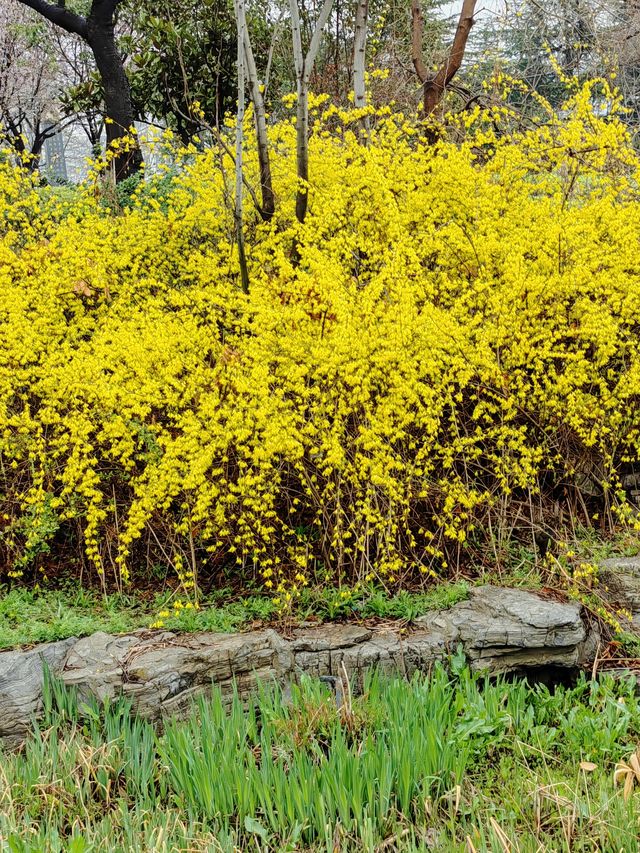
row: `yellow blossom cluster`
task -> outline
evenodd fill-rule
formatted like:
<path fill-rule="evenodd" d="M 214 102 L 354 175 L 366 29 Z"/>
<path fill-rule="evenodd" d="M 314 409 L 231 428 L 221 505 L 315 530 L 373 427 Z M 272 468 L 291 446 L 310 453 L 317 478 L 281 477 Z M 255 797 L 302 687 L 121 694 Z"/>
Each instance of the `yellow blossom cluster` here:
<path fill-rule="evenodd" d="M 293 599 L 316 572 L 334 582 L 438 574 L 481 548 L 498 527 L 532 522 L 549 489 L 580 487 L 586 476 L 596 480 L 603 496 L 597 508 L 576 502 L 580 510 L 611 513 L 622 465 L 637 459 L 640 445 L 640 250 L 639 162 L 616 112 L 617 98 L 600 83 L 577 89 L 561 112 L 531 131 L 509 133 L 504 108 L 477 109 L 460 119 L 457 141 L 423 142 L 419 120 L 378 111 L 364 139 L 358 115 L 314 101 L 309 212 L 303 226 L 295 220 L 295 126 L 292 118 L 269 128 L 277 215 L 262 223 L 247 189 L 245 225 L 250 292 L 241 289 L 232 205 L 233 162 L 225 151 L 190 152 L 169 185 L 149 175 L 122 209 L 109 209 L 91 182 L 70 202 L 38 188 L 29 175 L 0 158 L 0 563 L 5 572 L 31 571 L 52 551 L 124 584 L 152 559 L 171 566 L 187 591 L 223 567 L 260 580 L 285 602 Z M 259 190 L 258 165 L 247 117 L 246 186 Z"/>

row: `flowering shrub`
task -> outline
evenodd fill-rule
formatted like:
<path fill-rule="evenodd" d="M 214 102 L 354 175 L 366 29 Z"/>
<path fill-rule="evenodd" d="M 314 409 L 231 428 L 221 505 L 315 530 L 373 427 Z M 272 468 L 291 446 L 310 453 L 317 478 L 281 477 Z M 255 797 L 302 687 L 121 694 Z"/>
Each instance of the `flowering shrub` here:
<path fill-rule="evenodd" d="M 242 293 L 229 197 L 234 165 L 216 150 L 185 154 L 185 163 L 159 198 L 152 179 L 135 191 L 126 209 L 110 211 L 92 184 L 84 188 L 71 208 L 44 199 L 27 175 L 0 162 L 0 544 L 2 565 L 9 576 L 39 569 L 51 552 L 120 585 L 149 561 L 171 565 L 186 588 L 236 562 L 244 578 L 257 578 L 285 598 L 314 576 L 355 581 L 383 575 L 388 582 L 445 571 L 505 538 L 561 526 L 570 517 L 610 524 L 613 511 L 626 515 L 619 475 L 639 451 L 640 214 L 637 158 L 616 115 L 616 97 L 591 83 L 541 127 L 516 135 L 503 132 L 505 107 L 469 113 L 457 123 L 458 142 L 421 143 L 417 125 L 389 112 L 378 115 L 366 146 L 358 135 L 357 116 L 318 104 L 311 150 L 310 210 L 303 227 L 295 221 L 295 127 L 286 121 L 271 129 L 277 212 L 271 223 L 262 223 L 246 198 L 250 292 Z M 248 184 L 257 186 L 256 152 L 248 145 Z"/>

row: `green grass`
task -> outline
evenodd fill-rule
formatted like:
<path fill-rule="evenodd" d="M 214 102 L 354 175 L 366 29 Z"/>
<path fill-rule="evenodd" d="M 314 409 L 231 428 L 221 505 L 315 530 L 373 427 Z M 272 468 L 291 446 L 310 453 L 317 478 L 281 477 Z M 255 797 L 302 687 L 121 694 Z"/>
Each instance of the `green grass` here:
<path fill-rule="evenodd" d="M 280 620 L 284 617 L 270 596 L 254 595 L 231 600 L 229 591 L 222 590 L 201 600 L 199 608 L 174 606 L 177 598 L 170 591 L 147 598 L 137 594 L 103 596 L 95 592 L 84 590 L 76 584 L 70 584 L 60 590 L 16 588 L 0 593 L 0 648 L 52 641 L 73 636 L 83 636 L 99 631 L 122 633 L 149 626 L 161 619 L 164 627 L 171 630 L 193 632 L 198 631 L 231 632 L 256 624 Z M 404 590 L 392 595 L 381 589 L 305 590 L 287 617 L 295 621 L 314 619 L 325 620 L 348 617 L 398 619 L 409 621 L 431 609 L 447 607 L 467 597 L 469 589 L 465 583 L 435 585 L 435 586 L 427 593 L 409 593 Z"/>
<path fill-rule="evenodd" d="M 431 610 L 447 608 L 468 597 L 470 585 L 485 583 L 534 589 L 547 585 L 563 586 L 565 579 L 553 576 L 528 547 L 512 542 L 504 556 L 504 567 L 499 569 L 487 555 L 488 565 L 476 567 L 473 581 L 438 581 L 421 593 L 368 586 L 334 588 L 317 585 L 304 589 L 289 611 L 283 613 L 268 594 L 261 591 L 240 596 L 228 589 L 220 589 L 200 599 L 200 609 L 174 606 L 181 594 L 166 587 L 165 571 L 151 579 L 161 591 L 143 595 L 133 590 L 128 594 L 101 595 L 99 591 L 83 588 L 76 582 L 69 581 L 62 589 L 15 587 L 8 591 L 0 586 L 0 649 L 85 635 L 101 630 L 111 633 L 121 633 L 152 626 L 160 620 L 164 628 L 177 631 L 233 632 L 260 623 L 294 622 L 343 619 L 395 619 L 408 622 Z M 607 556 L 638 554 L 640 541 L 636 532 L 624 531 L 606 542 L 592 531 L 579 530 L 571 541 L 571 549 L 576 561 L 598 562 Z M 635 636 L 619 637 L 628 654 L 636 653 L 640 647 Z"/>
<path fill-rule="evenodd" d="M 640 705 L 634 681 L 581 681 L 573 688 L 530 687 L 524 682 L 489 681 L 471 674 L 454 658 L 450 673 L 441 667 L 410 682 L 370 677 L 363 695 L 337 710 L 333 697 L 317 682 L 305 680 L 286 701 L 280 693 L 265 689 L 248 710 L 236 699 L 228 709 L 217 692 L 199 702 L 187 720 L 169 722 L 162 732 L 131 715 L 127 703 L 79 705 L 73 694 L 53 683 L 47 686 L 44 716 L 19 753 L 0 753 L 0 837 L 9 851 L 264 851 L 465 851 L 636 851 L 639 830 L 640 792 L 626 802 L 613 781 L 614 765 L 634 752 L 640 735 Z"/>

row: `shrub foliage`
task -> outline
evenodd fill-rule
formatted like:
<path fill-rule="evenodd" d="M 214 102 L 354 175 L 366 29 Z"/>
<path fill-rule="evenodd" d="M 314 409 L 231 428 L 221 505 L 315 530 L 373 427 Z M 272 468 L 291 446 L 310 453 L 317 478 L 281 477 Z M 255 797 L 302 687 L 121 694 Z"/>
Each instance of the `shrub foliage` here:
<path fill-rule="evenodd" d="M 617 116 L 617 97 L 600 84 L 589 84 L 540 127 L 511 133 L 506 107 L 471 111 L 456 123 L 457 140 L 426 144 L 415 122 L 389 112 L 377 115 L 365 144 L 358 132 L 358 113 L 343 113 L 318 101 L 311 150 L 310 210 L 303 227 L 295 221 L 295 127 L 287 120 L 270 129 L 278 209 L 271 223 L 262 223 L 247 198 L 248 295 L 241 291 L 230 199 L 233 164 L 217 150 L 183 152 L 184 167 L 140 185 L 121 209 L 90 183 L 72 201 L 42 192 L 29 175 L 0 163 L 0 544 L 2 565 L 11 576 L 43 569 L 50 550 L 109 582 L 123 583 L 148 560 L 170 564 L 187 587 L 236 563 L 244 578 L 257 578 L 286 598 L 318 572 L 336 582 L 383 576 L 390 582 L 443 572 L 512 536 L 530 542 L 535 530 L 560 528 L 568 518 L 607 524 L 625 508 L 620 476 L 638 457 L 640 272 L 637 157 Z M 248 185 L 258 186 L 255 152 L 247 142 Z"/>

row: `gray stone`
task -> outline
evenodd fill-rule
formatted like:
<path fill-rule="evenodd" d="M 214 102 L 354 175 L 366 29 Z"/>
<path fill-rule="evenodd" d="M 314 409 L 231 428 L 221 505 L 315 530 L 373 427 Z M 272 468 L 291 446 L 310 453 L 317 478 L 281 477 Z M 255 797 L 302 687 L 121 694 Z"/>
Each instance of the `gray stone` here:
<path fill-rule="evenodd" d="M 77 642 L 76 637 L 64 640 L 41 645 L 26 651 L 17 650 L 0 652 L 0 736 L 9 740 L 20 739 L 32 724 L 33 718 L 42 711 L 43 679 L 43 663 L 53 675 L 58 677 L 69 650 Z"/>
<path fill-rule="evenodd" d="M 362 643 L 370 639 L 373 631 L 365 627 L 351 624 L 324 624 L 306 628 L 294 630 L 291 645 L 294 652 L 316 652 L 343 648 Z"/>
<path fill-rule="evenodd" d="M 294 671 L 294 658 L 288 643 L 271 629 L 240 634 L 203 634 L 178 636 L 169 632 L 142 632 L 121 636 L 113 636 L 100 632 L 79 640 L 75 638 L 39 646 L 35 649 L 0 652 L 0 736 L 12 742 L 20 741 L 42 709 L 44 661 L 52 674 L 69 687 L 74 687 L 82 699 L 94 697 L 102 701 L 123 696 L 130 698 L 137 713 L 152 718 L 184 712 L 193 698 L 210 691 L 214 683 L 220 688 L 225 699 L 229 702 L 235 689 L 244 699 L 261 683 L 276 680 L 282 684 L 292 679 Z"/>
<path fill-rule="evenodd" d="M 84 699 L 94 696 L 101 701 L 114 698 L 122 692 L 123 672 L 123 665 L 128 653 L 141 643 L 138 635 L 113 636 L 102 632 L 97 632 L 89 636 L 78 640 L 70 650 L 60 674 L 63 681 L 67 686 L 76 687 L 80 696 Z"/>
<path fill-rule="evenodd" d="M 629 610 L 634 617 L 640 615 L 640 556 L 624 558 L 615 558 L 604 560 L 600 565 L 600 590 L 609 600 Z"/>
<path fill-rule="evenodd" d="M 92 694 L 102 699 L 123 695 L 131 699 L 136 712 L 143 716 L 155 718 L 184 711 L 195 697 L 210 691 L 212 684 L 218 685 L 226 699 L 230 700 L 235 686 L 241 698 L 245 698 L 259 683 L 276 680 L 282 683 L 292 677 L 294 661 L 289 645 L 273 629 L 239 634 L 213 634 L 177 635 L 167 632 L 137 636 L 111 637 L 101 632 L 77 642 L 68 657 L 61 674 L 64 684 L 76 686 L 82 696 Z"/>
<path fill-rule="evenodd" d="M 472 589 L 470 598 L 435 616 L 420 617 L 415 623 L 439 630 L 449 648 L 462 644 L 473 669 L 489 669 L 493 672 L 521 671 L 528 668 L 549 667 L 576 667 L 580 662 L 582 648 L 587 638 L 587 633 L 581 617 L 581 606 L 575 602 L 565 603 L 543 598 L 529 591 L 489 586 Z"/>
<path fill-rule="evenodd" d="M 558 602 L 523 590 L 484 586 L 471 591 L 470 598 L 445 611 L 429 613 L 417 619 L 411 629 L 342 624 L 298 627 L 289 641 L 270 629 L 239 634 L 215 634 L 177 635 L 170 632 L 141 631 L 119 637 L 99 632 L 89 637 L 47 644 L 32 650 L 0 653 L 0 737 L 22 737 L 42 707 L 43 660 L 64 683 L 77 689 L 81 697 L 94 696 L 101 700 L 127 696 L 138 714 L 151 718 L 184 713 L 193 699 L 217 685 L 228 702 L 236 689 L 244 699 L 261 683 L 275 680 L 286 685 L 304 673 L 315 677 L 340 675 L 344 666 L 357 691 L 369 669 L 410 677 L 416 672 L 426 672 L 460 645 L 472 667 L 498 673 L 552 667 L 575 667 L 592 659 L 598 637 L 586 631 L 579 604 Z"/>
<path fill-rule="evenodd" d="M 304 630 L 296 632 L 292 645 L 295 651 L 295 661 L 298 671 L 314 677 L 341 675 L 343 663 L 347 673 L 361 685 L 366 671 L 374 668 L 383 673 L 410 676 L 416 671 L 427 672 L 437 660 L 444 658 L 449 651 L 444 635 L 437 630 L 395 631 L 389 629 L 375 630 L 359 626 L 339 625 L 326 625 L 312 629 L 313 633 Z M 321 637 L 323 627 L 328 640 L 323 643 Z"/>

